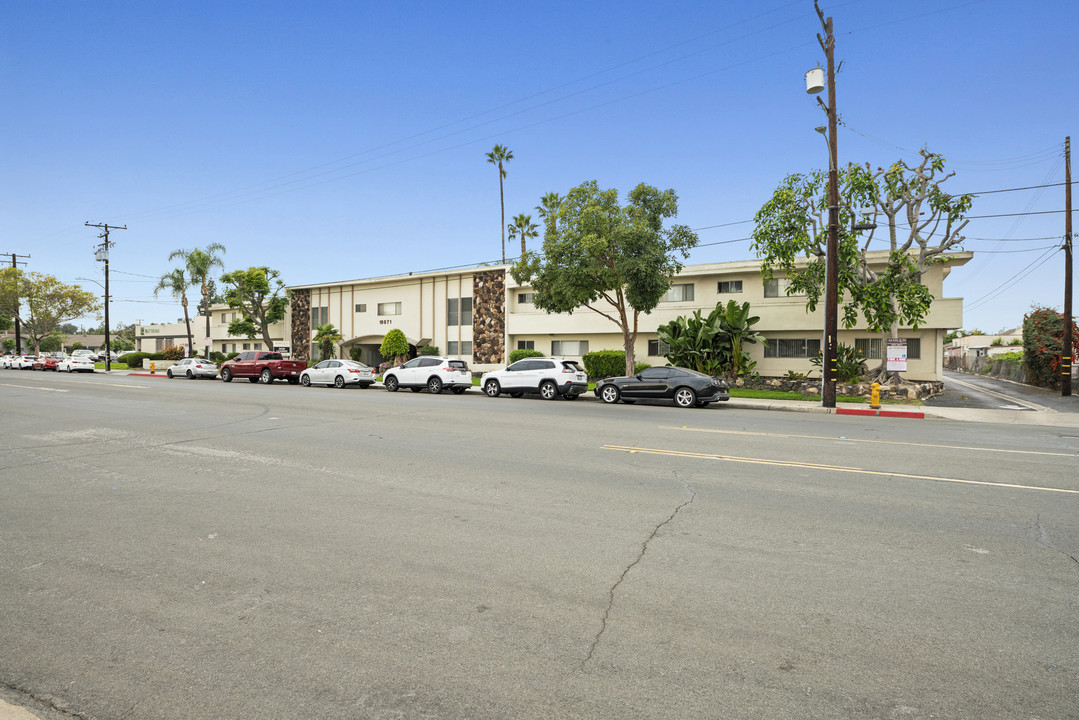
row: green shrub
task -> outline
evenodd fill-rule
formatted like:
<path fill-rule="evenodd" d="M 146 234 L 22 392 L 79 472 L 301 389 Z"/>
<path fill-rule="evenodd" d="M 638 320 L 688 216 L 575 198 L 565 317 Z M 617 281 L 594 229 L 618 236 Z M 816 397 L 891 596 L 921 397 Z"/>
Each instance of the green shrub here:
<path fill-rule="evenodd" d="M 852 347 L 841 344 L 837 344 L 837 381 L 841 383 L 854 383 L 862 379 L 868 372 L 864 357 L 861 352 Z M 811 363 L 820 369 L 822 364 L 822 354 L 818 353 L 816 357 L 811 359 Z"/>
<path fill-rule="evenodd" d="M 135 352 L 126 353 L 118 357 L 118 361 L 128 365 L 129 368 L 137 367 L 141 366 L 142 359 L 149 356 L 147 353 Z"/>
<path fill-rule="evenodd" d="M 410 348 L 408 341 L 402 330 L 394 328 L 385 335 L 379 351 L 381 356 L 386 359 L 395 361 L 399 358 L 405 357 L 409 354 Z"/>
<path fill-rule="evenodd" d="M 586 371 L 590 379 L 596 380 L 611 377 L 624 376 L 626 369 L 626 363 L 625 352 L 620 350 L 601 350 L 584 354 L 582 360 Z"/>
<path fill-rule="evenodd" d="M 168 346 L 161 352 L 162 359 L 167 360 L 182 360 L 185 356 L 185 350 L 182 346 L 171 345 L 173 346 Z"/>
<path fill-rule="evenodd" d="M 509 363 L 513 363 L 525 358 L 536 357 L 543 357 L 543 353 L 539 351 L 530 349 L 518 349 L 511 351 L 509 357 Z"/>
<path fill-rule="evenodd" d="M 350 359 L 354 362 L 362 363 L 362 347 L 354 346 L 349 349 L 349 355 Z"/>
<path fill-rule="evenodd" d="M 436 346 L 424 345 L 426 346 L 419 346 L 417 349 L 417 354 L 421 356 L 439 356 L 439 348 Z"/>
<path fill-rule="evenodd" d="M 651 367 L 651 364 L 642 362 L 635 364 L 634 373 L 638 374 L 647 368 Z"/>
<path fill-rule="evenodd" d="M 1064 325 L 1062 314 L 1050 308 L 1036 307 L 1025 316 L 1023 326 L 1023 351 L 1027 382 L 1043 387 L 1052 388 L 1059 388 Z M 1079 328 L 1073 322 L 1073 339 L 1072 358 L 1079 352 Z"/>
<path fill-rule="evenodd" d="M 216 364 L 221 364 L 227 359 L 226 355 L 220 352 L 216 351 L 211 351 L 209 359 Z"/>

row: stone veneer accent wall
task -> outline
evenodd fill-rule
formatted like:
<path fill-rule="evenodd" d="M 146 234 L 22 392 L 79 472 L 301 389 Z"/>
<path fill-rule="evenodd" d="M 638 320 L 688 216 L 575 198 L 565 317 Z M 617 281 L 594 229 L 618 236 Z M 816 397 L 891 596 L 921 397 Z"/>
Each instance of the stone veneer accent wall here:
<path fill-rule="evenodd" d="M 473 362 L 482 364 L 501 363 L 506 362 L 505 345 L 505 271 L 501 269 L 475 273 L 473 280 Z"/>
<path fill-rule="evenodd" d="M 312 330 L 310 326 L 311 312 L 311 293 L 309 289 L 292 290 L 291 297 L 291 339 L 292 359 L 301 360 L 306 362 L 310 360 L 310 340 Z"/>

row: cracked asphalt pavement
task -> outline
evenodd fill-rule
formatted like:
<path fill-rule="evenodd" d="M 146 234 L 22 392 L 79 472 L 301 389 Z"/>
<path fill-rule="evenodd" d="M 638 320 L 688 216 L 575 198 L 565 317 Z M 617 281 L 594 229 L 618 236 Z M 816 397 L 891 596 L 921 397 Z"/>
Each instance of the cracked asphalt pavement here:
<path fill-rule="evenodd" d="M 463 396 L 121 377 L 4 373 L 0 393 L 7 416 L 0 467 L 0 697 L 43 718 L 143 719 L 300 718 L 610 718 L 1001 717 L 1074 718 L 1079 664 L 1079 436 L 1048 427 L 772 412 L 713 406 L 703 409 Z"/>

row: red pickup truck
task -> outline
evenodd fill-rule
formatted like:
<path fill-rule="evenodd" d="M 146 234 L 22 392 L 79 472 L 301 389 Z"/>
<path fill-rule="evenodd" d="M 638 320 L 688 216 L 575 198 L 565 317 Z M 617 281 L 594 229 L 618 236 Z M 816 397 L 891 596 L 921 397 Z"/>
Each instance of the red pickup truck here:
<path fill-rule="evenodd" d="M 234 377 L 239 378 L 246 377 L 251 382 L 271 383 L 275 379 L 285 379 L 291 384 L 297 384 L 301 373 L 307 366 L 306 362 L 295 360 L 284 360 L 280 352 L 260 351 L 245 351 L 234 358 L 223 363 L 220 372 L 221 379 L 225 382 L 230 382 Z"/>

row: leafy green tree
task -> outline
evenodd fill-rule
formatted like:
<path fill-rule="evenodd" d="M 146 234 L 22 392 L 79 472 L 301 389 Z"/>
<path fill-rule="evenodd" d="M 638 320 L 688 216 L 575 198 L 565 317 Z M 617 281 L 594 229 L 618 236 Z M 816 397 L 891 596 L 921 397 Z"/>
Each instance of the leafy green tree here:
<path fill-rule="evenodd" d="M 278 272 L 267 267 L 261 266 L 232 272 L 221 276 L 221 281 L 226 287 L 225 299 L 229 306 L 241 310 L 241 318 L 231 322 L 228 331 L 230 335 L 241 336 L 253 339 L 260 334 L 267 348 L 273 348 L 273 342 L 269 332 L 270 326 L 284 319 L 288 304 L 287 292 Z"/>
<path fill-rule="evenodd" d="M 163 290 L 168 290 L 175 298 L 180 299 L 183 307 L 187 338 L 187 346 L 189 350 L 193 349 L 193 340 L 188 305 L 187 291 L 191 288 L 192 284 L 183 268 L 175 268 L 161 277 L 153 292 L 155 297 Z"/>
<path fill-rule="evenodd" d="M 316 327 L 313 339 L 319 348 L 321 359 L 327 359 L 336 357 L 335 347 L 343 338 L 332 323 L 328 323 Z"/>
<path fill-rule="evenodd" d="M 527 252 L 526 245 L 526 239 L 530 238 L 534 238 L 538 236 L 538 231 L 537 227 L 531 220 L 531 216 L 522 213 L 517 215 L 513 218 L 513 223 L 507 226 L 507 229 L 511 240 L 520 237 L 522 251 L 521 252 L 522 257 Z"/>
<path fill-rule="evenodd" d="M 39 346 L 40 352 L 57 352 L 62 350 L 64 338 L 63 334 L 57 332 L 53 332 L 41 339 Z"/>
<path fill-rule="evenodd" d="M 396 328 L 389 331 L 384 338 L 379 350 L 382 357 L 388 359 L 393 359 L 395 363 L 400 363 L 402 358 L 408 355 L 409 351 L 409 344 L 402 330 Z"/>
<path fill-rule="evenodd" d="M 2 346 L 5 351 L 12 352 L 15 350 L 15 338 L 6 338 L 0 341 L 0 346 Z"/>
<path fill-rule="evenodd" d="M 952 196 L 940 188 L 955 172 L 944 173 L 945 158 L 923 149 L 920 163 L 912 166 L 903 161 L 876 170 L 851 164 L 840 173 L 838 256 L 838 287 L 844 327 L 854 327 L 861 312 L 870 331 L 897 337 L 901 323 L 916 329 L 928 314 L 933 297 L 921 279 L 933 264 L 948 262 L 945 252 L 960 248 L 973 195 Z M 828 231 L 827 172 L 816 171 L 807 175 L 795 174 L 788 176 L 756 215 L 752 246 L 762 261 L 762 275 L 767 279 L 781 274 L 789 280 L 788 294 L 806 294 L 808 310 L 814 311 L 824 291 L 826 246 Z M 860 230 L 857 225 L 884 226 L 890 253 L 884 267 L 871 263 L 867 253 L 877 229 Z"/>
<path fill-rule="evenodd" d="M 205 249 L 177 250 L 170 254 L 169 260 L 180 259 L 184 262 L 188 275 L 193 283 L 200 287 L 202 299 L 200 310 L 205 318 L 205 337 L 210 338 L 210 308 L 213 302 L 216 291 L 215 283 L 210 277 L 215 267 L 224 270 L 224 264 L 219 255 L 226 252 L 225 246 L 215 242 L 208 245 Z M 207 347 L 204 352 L 208 353 L 211 349 Z"/>
<path fill-rule="evenodd" d="M 25 305 L 25 313 L 15 316 L 24 329 L 29 343 L 33 345 L 36 353 L 41 353 L 40 342 L 57 330 L 61 324 L 82 316 L 99 313 L 102 308 L 101 302 L 93 293 L 83 290 L 80 286 L 65 284 L 53 276 L 35 272 L 25 272 L 16 268 L 6 268 L 0 271 L 0 297 L 20 297 Z"/>
<path fill-rule="evenodd" d="M 504 203 L 503 180 L 507 174 L 503 165 L 513 159 L 513 152 L 500 144 L 496 144 L 490 153 L 486 154 L 487 162 L 497 165 L 499 174 L 500 192 L 501 219 L 502 231 L 502 262 L 504 265 L 506 261 L 505 250 L 505 230 L 506 226 L 504 216 Z"/>
<path fill-rule="evenodd" d="M 58 329 L 61 333 L 70 335 L 71 334 L 78 334 L 78 327 L 72 323 L 63 323 Z"/>
<path fill-rule="evenodd" d="M 617 189 L 600 190 L 596 181 L 589 181 L 571 190 L 548 218 L 542 253 L 525 252 L 510 272 L 518 283 L 533 287 L 535 305 L 549 313 L 571 313 L 583 307 L 608 319 L 621 329 L 626 355 L 626 375 L 633 374 L 635 364 L 634 351 L 640 314 L 651 312 L 670 288 L 671 280 L 682 268 L 682 260 L 698 242 L 698 236 L 682 224 L 663 229 L 664 220 L 677 216 L 677 195 L 673 189 L 662 191 L 642 183 L 629 193 L 625 207 L 620 204 Z"/>

